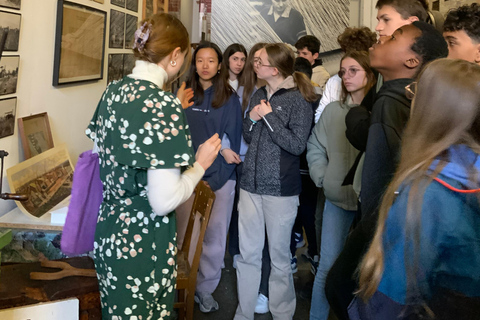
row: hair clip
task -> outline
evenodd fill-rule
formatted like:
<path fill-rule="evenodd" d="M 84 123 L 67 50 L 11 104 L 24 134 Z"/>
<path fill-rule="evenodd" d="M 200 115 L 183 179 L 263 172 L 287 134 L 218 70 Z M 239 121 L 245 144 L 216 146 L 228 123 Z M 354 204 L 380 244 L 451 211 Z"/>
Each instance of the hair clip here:
<path fill-rule="evenodd" d="M 140 51 L 142 51 L 149 37 L 151 25 L 146 22 L 140 27 L 140 28 L 136 30 L 134 34 L 135 38 L 134 40 L 133 49 L 137 48 Z"/>

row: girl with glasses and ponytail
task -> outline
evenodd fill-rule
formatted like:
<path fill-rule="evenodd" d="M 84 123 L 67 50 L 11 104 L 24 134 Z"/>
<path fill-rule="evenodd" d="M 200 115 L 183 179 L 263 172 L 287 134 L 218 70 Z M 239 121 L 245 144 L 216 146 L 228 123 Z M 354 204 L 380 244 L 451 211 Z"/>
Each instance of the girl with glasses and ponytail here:
<path fill-rule="evenodd" d="M 251 99 L 247 116 L 243 122 L 243 135 L 249 146 L 245 159 L 240 185 L 239 220 L 240 257 L 237 262 L 237 280 L 239 304 L 234 319 L 253 319 L 261 276 L 262 252 L 266 231 L 272 267 L 269 279 L 269 308 L 274 318 L 283 319 L 292 319 L 296 304 L 295 292 L 291 267 L 290 238 L 299 202 L 298 196 L 301 190 L 300 155 L 304 151 L 313 121 L 313 113 L 311 105 L 317 98 L 310 80 L 303 74 L 294 71 L 295 56 L 293 51 L 283 43 L 266 45 L 260 52 L 255 67 L 258 78 L 266 81 L 267 85 L 257 90 Z"/>

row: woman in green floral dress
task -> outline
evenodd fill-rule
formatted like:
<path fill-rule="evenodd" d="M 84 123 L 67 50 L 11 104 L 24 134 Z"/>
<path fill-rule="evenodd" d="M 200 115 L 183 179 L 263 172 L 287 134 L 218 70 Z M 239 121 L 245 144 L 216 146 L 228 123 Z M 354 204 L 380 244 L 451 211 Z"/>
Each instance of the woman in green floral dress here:
<path fill-rule="evenodd" d="M 95 264 L 99 282 L 103 319 L 170 319 L 173 307 L 176 278 L 176 237 L 175 208 L 189 197 L 200 180 L 219 152 L 220 142 L 218 135 L 214 135 L 197 152 L 194 159 L 188 125 L 183 112 L 181 98 L 185 108 L 193 94 L 182 86 L 177 97 L 161 89 L 180 72 L 184 61 L 190 59 L 190 45 L 187 31 L 178 19 L 168 14 L 157 14 L 142 22 L 135 34 L 134 53 L 138 59 L 131 75 L 109 84 L 100 101 L 86 133 L 98 145 L 101 177 L 103 183 L 104 195 L 97 224 L 94 247 Z"/>

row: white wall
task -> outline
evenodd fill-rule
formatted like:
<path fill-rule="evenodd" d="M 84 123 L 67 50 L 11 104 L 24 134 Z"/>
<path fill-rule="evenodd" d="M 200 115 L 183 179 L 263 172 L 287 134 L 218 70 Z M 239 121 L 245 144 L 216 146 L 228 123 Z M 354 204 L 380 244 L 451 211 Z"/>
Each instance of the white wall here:
<path fill-rule="evenodd" d="M 136 13 L 110 4 L 110 0 L 104 0 L 104 5 L 90 0 L 76 0 L 72 1 L 102 10 L 107 12 L 106 43 L 103 80 L 93 82 L 57 87 L 52 87 L 56 21 L 56 14 L 57 0 L 22 0 L 20 11 L 0 8 L 3 11 L 21 13 L 21 23 L 19 52 L 4 52 L 3 56 L 10 55 L 20 55 L 20 62 L 17 89 L 16 94 L 0 97 L 0 98 L 17 97 L 16 119 L 43 112 L 48 112 L 54 142 L 55 146 L 66 142 L 73 163 L 76 163 L 79 154 L 92 147 L 91 141 L 85 136 L 84 131 L 106 86 L 108 53 L 128 53 L 132 50 L 108 48 L 110 9 L 127 12 L 132 15 Z M 16 122 L 15 132 L 13 136 L 0 139 L 0 149 L 8 151 L 10 155 L 4 159 L 6 169 L 24 160 L 24 156 Z M 15 207 L 14 201 L 0 200 L 0 216 Z M 9 191 L 4 171 L 4 192 Z M 138 16 L 141 17 L 141 0 L 139 0 L 139 9 Z"/>

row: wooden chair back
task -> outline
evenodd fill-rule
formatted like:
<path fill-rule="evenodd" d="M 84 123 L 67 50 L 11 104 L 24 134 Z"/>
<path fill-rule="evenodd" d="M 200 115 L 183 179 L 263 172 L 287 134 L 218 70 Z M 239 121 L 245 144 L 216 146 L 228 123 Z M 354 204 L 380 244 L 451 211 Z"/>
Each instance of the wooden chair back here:
<path fill-rule="evenodd" d="M 193 315 L 194 299 L 195 289 L 204 236 L 208 223 L 215 198 L 215 194 L 204 181 L 200 181 L 195 190 L 195 196 L 184 238 L 182 249 L 178 252 L 177 259 L 178 270 L 177 271 L 177 288 L 178 300 L 173 307 L 179 310 L 179 320 L 187 319 L 188 320 L 193 320 Z M 196 245 L 191 265 L 189 262 L 189 253 L 191 245 L 196 241 Z M 195 221 L 199 222 L 199 230 L 197 239 L 193 239 Z"/>

